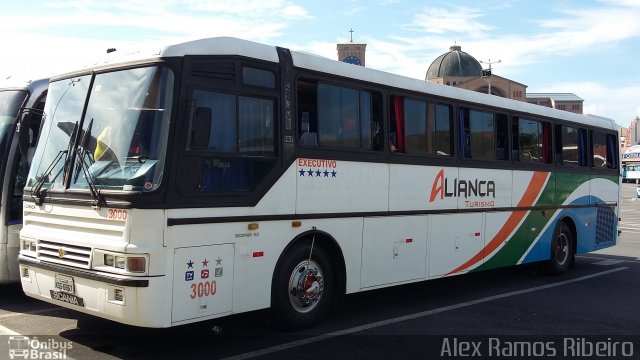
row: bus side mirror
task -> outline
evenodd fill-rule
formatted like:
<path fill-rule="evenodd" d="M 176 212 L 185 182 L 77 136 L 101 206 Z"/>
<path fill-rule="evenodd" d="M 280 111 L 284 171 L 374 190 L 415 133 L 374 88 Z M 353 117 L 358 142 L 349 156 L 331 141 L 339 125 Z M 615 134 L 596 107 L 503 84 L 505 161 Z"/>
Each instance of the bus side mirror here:
<path fill-rule="evenodd" d="M 28 110 L 22 110 L 21 113 L 21 119 L 18 124 L 16 130 L 18 134 L 18 144 L 19 150 L 21 154 L 27 154 L 31 144 L 32 140 L 32 134 L 30 131 L 30 125 L 31 115 Z"/>
<path fill-rule="evenodd" d="M 191 145 L 191 150 L 207 150 L 209 146 L 209 140 L 211 128 L 211 109 L 208 107 L 196 107 L 194 119 L 192 124 Z"/>

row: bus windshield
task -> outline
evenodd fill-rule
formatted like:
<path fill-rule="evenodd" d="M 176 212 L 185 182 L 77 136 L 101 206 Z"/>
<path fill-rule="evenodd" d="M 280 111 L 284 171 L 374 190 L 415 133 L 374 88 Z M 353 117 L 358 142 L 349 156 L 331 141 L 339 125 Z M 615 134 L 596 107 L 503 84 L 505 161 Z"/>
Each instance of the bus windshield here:
<path fill-rule="evenodd" d="M 76 189 L 136 191 L 152 191 L 160 185 L 165 156 L 172 102 L 173 73 L 167 68 L 153 66 L 95 74 L 87 75 L 55 81 L 50 84 L 48 98 L 45 109 L 47 117 L 41 138 L 42 146 L 38 146 L 26 187 L 62 190 L 69 188 Z"/>
<path fill-rule="evenodd" d="M 17 90 L 12 90 L 10 91 L 0 91 L 0 169 L 4 169 L 9 147 L 9 141 L 11 138 L 11 134 L 14 128 L 17 114 L 27 95 L 27 91 Z"/>

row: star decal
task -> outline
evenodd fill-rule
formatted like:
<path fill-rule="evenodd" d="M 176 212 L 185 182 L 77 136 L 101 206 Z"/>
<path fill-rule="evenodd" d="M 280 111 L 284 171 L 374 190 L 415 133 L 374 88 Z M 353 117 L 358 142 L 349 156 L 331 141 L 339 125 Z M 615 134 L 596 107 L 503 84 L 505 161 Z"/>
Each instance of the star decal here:
<path fill-rule="evenodd" d="M 318 170 L 316 170 L 315 175 L 316 173 L 316 177 L 320 177 L 321 176 L 321 172 L 318 168 Z"/>
<path fill-rule="evenodd" d="M 326 168 L 324 172 L 324 177 L 328 177 L 329 176 L 329 172 Z"/>
<path fill-rule="evenodd" d="M 208 266 L 209 261 L 205 259 L 206 260 L 202 261 L 202 265 L 206 267 L 207 266 Z"/>
<path fill-rule="evenodd" d="M 334 170 L 332 170 L 331 175 L 332 173 L 332 177 L 336 177 L 337 172 Z"/>
<path fill-rule="evenodd" d="M 310 168 L 307 172 L 308 176 L 312 177 L 313 175 L 313 170 L 311 169 Z"/>
<path fill-rule="evenodd" d="M 304 169 L 300 169 L 299 172 L 300 176 L 303 176 L 304 178 L 305 171 Z"/>
<path fill-rule="evenodd" d="M 188 268 L 193 268 L 193 264 L 194 264 L 192 260 L 188 260 L 190 261 L 187 263 Z"/>
<path fill-rule="evenodd" d="M 220 265 L 221 267 L 222 260 L 219 256 L 215 261 L 216 261 L 216 265 Z"/>

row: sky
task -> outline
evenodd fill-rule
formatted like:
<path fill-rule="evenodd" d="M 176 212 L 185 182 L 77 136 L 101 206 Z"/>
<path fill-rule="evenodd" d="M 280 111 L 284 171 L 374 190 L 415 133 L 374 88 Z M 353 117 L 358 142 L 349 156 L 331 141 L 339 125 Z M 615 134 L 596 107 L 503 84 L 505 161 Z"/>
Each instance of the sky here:
<path fill-rule="evenodd" d="M 354 43 L 367 43 L 366 67 L 424 80 L 429 64 L 455 44 L 480 61 L 501 61 L 492 65 L 493 74 L 527 85 L 527 92 L 555 92 L 574 93 L 584 100 L 584 112 L 614 119 L 620 126 L 626 126 L 640 114 L 640 1 L 636 0 L 422 0 L 180 0 L 23 0 L 0 2 L 0 81 L 34 79 L 72 70 L 100 59 L 108 48 L 125 49 L 156 48 L 175 43 L 216 36 L 230 36 L 317 54 L 337 60 L 336 44 L 349 42 L 352 28 Z"/>

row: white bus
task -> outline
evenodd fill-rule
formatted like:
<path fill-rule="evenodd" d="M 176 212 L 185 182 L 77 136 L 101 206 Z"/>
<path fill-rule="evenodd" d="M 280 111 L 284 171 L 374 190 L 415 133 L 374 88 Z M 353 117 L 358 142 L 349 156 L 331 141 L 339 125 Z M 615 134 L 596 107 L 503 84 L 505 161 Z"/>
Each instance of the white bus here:
<path fill-rule="evenodd" d="M 640 181 L 640 145 L 635 145 L 628 148 L 622 155 L 622 162 L 623 160 L 622 169 L 622 181 L 625 182 L 625 181 L 637 183 Z"/>
<path fill-rule="evenodd" d="M 25 186 L 31 159 L 37 141 L 48 85 L 48 78 L 35 81 L 22 82 L 11 84 L 3 83 L 0 87 L 0 215 L 1 222 L 0 229 L 0 283 L 18 282 L 20 278 L 17 260 L 19 248 L 19 231 L 22 226 L 22 190 Z M 21 118 L 25 118 L 25 124 L 30 123 L 25 128 L 25 140 L 23 152 L 19 151 L 18 136 L 14 136 L 18 122 Z"/>
<path fill-rule="evenodd" d="M 574 255 L 613 246 L 617 240 L 619 189 L 618 132 L 614 122 L 412 79 L 285 49 L 231 38 L 211 38 L 169 46 L 149 57 L 126 58 L 56 77 L 50 82 L 45 124 L 26 187 L 20 263 L 23 289 L 29 296 L 114 321 L 145 327 L 170 327 L 270 307 L 279 323 L 293 328 L 313 325 L 345 294 L 523 263 L 546 262 L 551 272 L 562 273 L 573 264 Z M 605 147 L 605 166 L 594 166 L 594 150 Z"/>

